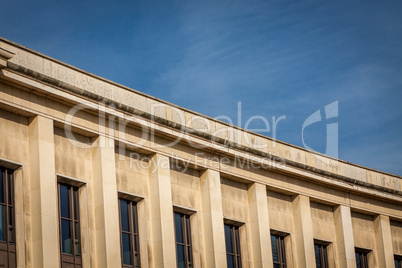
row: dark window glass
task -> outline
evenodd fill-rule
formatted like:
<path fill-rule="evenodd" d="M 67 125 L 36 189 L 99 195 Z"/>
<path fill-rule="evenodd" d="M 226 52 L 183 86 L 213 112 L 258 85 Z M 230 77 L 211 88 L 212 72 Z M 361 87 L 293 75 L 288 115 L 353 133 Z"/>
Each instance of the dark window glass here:
<path fill-rule="evenodd" d="M 61 217 L 68 218 L 70 218 L 70 212 L 69 205 L 70 207 L 69 189 L 66 185 L 60 185 L 60 203 L 61 213 Z"/>
<path fill-rule="evenodd" d="M 62 219 L 61 221 L 62 239 L 62 252 L 65 253 L 72 254 L 71 235 L 71 230 L 70 221 L 68 220 Z"/>
<path fill-rule="evenodd" d="M 233 268 L 234 266 L 235 261 L 234 260 L 234 256 L 232 255 L 227 255 L 227 264 L 228 268 Z"/>
<path fill-rule="evenodd" d="M 179 213 L 174 213 L 175 232 L 176 242 L 177 266 L 178 267 L 188 268 L 189 267 L 193 267 L 192 252 L 191 233 L 190 216 L 185 214 Z"/>
<path fill-rule="evenodd" d="M 356 252 L 355 251 L 356 266 L 357 268 L 361 268 L 360 254 Z"/>
<path fill-rule="evenodd" d="M 271 239 L 272 251 L 274 264 L 275 262 L 279 262 L 280 258 L 279 257 L 279 248 L 277 244 L 277 236 L 271 235 Z"/>
<path fill-rule="evenodd" d="M 327 248 L 325 245 L 319 244 L 315 244 L 314 247 L 315 251 L 315 255 L 316 267 L 319 268 L 328 268 Z"/>
<path fill-rule="evenodd" d="M 240 227 L 232 225 L 226 224 L 224 225 L 225 237 L 226 248 L 227 260 L 227 267 L 230 268 L 241 268 L 242 266 L 241 260 L 240 239 L 239 232 L 239 228 Z"/>
<path fill-rule="evenodd" d="M 121 222 L 121 226 L 122 230 L 128 232 L 130 231 L 129 226 L 129 220 L 128 213 L 129 215 L 128 208 L 129 204 L 128 202 L 124 200 L 120 200 L 120 208 Z"/>
<path fill-rule="evenodd" d="M 184 246 L 182 245 L 178 245 L 177 243 L 176 247 L 177 253 L 177 267 L 180 268 L 184 268 L 186 267 L 185 260 L 185 255 Z"/>
<path fill-rule="evenodd" d="M 179 243 L 183 243 L 183 225 L 181 221 L 182 221 L 181 214 L 176 213 L 174 214 L 175 222 L 175 228 L 176 242 Z"/>
<path fill-rule="evenodd" d="M 70 185 L 58 183 L 59 209 L 60 238 L 61 258 L 61 266 L 64 267 L 71 267 L 69 266 L 81 267 L 81 260 L 80 231 L 79 203 L 78 192 L 78 188 Z"/>
<path fill-rule="evenodd" d="M 399 256 L 395 255 L 394 264 L 395 264 L 395 268 L 402 268 L 402 256 Z"/>
<path fill-rule="evenodd" d="M 4 207 L 5 207 L 4 205 L 0 205 L 0 241 L 5 241 L 4 226 L 6 226 L 5 221 L 6 217 L 5 216 L 5 211 Z"/>
<path fill-rule="evenodd" d="M 356 249 L 355 253 L 356 263 L 356 268 L 368 268 L 368 262 L 367 253 L 369 252 L 357 249 Z"/>
<path fill-rule="evenodd" d="M 3 203 L 4 201 L 3 195 L 4 197 L 3 190 L 4 189 L 3 182 L 3 171 L 1 171 L 0 174 L 0 203 Z"/>
<path fill-rule="evenodd" d="M 136 202 L 131 201 L 122 199 L 119 199 L 120 224 L 121 234 L 122 263 L 123 267 L 140 267 L 140 255 L 139 246 L 138 225 L 137 210 L 137 206 Z"/>
<path fill-rule="evenodd" d="M 224 226 L 225 233 L 225 237 L 226 251 L 228 253 L 233 253 L 232 240 L 231 230 L 231 226 L 227 225 Z"/>
<path fill-rule="evenodd" d="M 285 268 L 287 267 L 286 262 L 285 245 L 284 240 L 284 236 L 275 235 L 271 235 L 271 244 L 272 248 L 273 260 L 274 268 Z"/>
<path fill-rule="evenodd" d="M 127 233 L 122 233 L 123 254 L 123 263 L 128 265 L 132 265 L 132 261 L 131 246 L 131 235 Z"/>
<path fill-rule="evenodd" d="M 15 219 L 14 196 L 14 182 L 13 171 L 5 168 L 0 167 L 0 264 L 2 259 L 7 259 L 9 267 L 15 267 L 11 265 L 16 264 L 16 256 L 15 233 Z"/>

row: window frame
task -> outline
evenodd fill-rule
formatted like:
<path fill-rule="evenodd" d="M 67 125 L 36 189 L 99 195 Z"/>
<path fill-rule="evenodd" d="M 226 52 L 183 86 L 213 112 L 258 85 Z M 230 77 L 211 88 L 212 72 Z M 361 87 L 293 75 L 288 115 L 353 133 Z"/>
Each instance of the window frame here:
<path fill-rule="evenodd" d="M 118 197 L 119 215 L 120 235 L 121 257 L 122 268 L 135 267 L 141 267 L 141 255 L 140 248 L 138 216 L 138 202 L 122 197 Z M 130 252 L 130 256 L 132 264 L 124 264 L 123 245 L 123 234 L 128 234 L 130 238 L 131 247 Z M 127 212 L 129 231 L 124 231 L 122 227 L 122 223 L 121 202 L 127 202 Z M 139 256 L 136 259 L 136 253 Z M 139 260 L 137 263 L 137 259 Z"/>
<path fill-rule="evenodd" d="M 227 250 L 228 248 L 226 244 L 226 243 L 228 239 L 226 236 L 226 231 L 224 232 L 225 234 L 225 240 L 226 258 L 226 262 L 229 255 L 233 257 L 234 257 L 234 261 L 233 266 L 235 268 L 241 268 L 242 266 L 241 248 L 240 243 L 240 226 L 235 225 L 227 223 L 225 223 L 223 228 L 229 227 L 230 231 L 230 239 L 233 253 L 229 253 Z M 229 268 L 229 264 L 227 263 L 227 267 Z"/>
<path fill-rule="evenodd" d="M 316 247 L 318 247 L 318 256 L 320 264 L 320 267 L 316 266 L 318 268 L 327 268 L 329 267 L 328 256 L 328 245 L 326 244 L 314 241 L 314 245 L 315 259 L 317 265 L 317 254 Z"/>
<path fill-rule="evenodd" d="M 273 260 L 273 265 L 275 268 L 275 265 L 279 265 L 280 268 L 285 268 L 287 267 L 286 252 L 285 237 L 288 235 L 284 235 L 275 233 L 271 233 L 270 240 L 271 238 L 271 245 L 272 253 L 273 255 L 273 250 L 272 237 L 275 237 L 277 244 L 276 242 L 276 246 L 278 251 L 279 258 L 279 262 L 274 261 L 274 257 Z"/>
<path fill-rule="evenodd" d="M 80 221 L 79 200 L 79 187 L 67 183 L 61 182 L 57 182 L 58 204 L 59 231 L 60 249 L 60 254 L 61 268 L 71 263 L 75 267 L 82 267 L 82 259 L 81 236 L 81 225 Z M 70 222 L 70 229 L 72 241 L 71 242 L 71 253 L 63 252 L 62 220 L 66 220 Z M 69 212 L 69 217 L 63 217 L 61 209 L 61 201 L 60 188 L 62 187 L 67 187 Z M 76 246 L 77 237 L 78 237 L 79 255 L 77 255 Z M 78 231 L 78 235 L 76 234 Z"/>
<path fill-rule="evenodd" d="M 14 170 L 1 166 L 0 167 L 0 171 L 2 178 L 2 193 L 3 203 L 0 199 L 0 206 L 5 207 L 5 212 L 4 210 L 2 215 L 3 221 L 3 236 L 4 240 L 0 240 L 0 252 L 6 252 L 7 257 L 6 259 L 8 267 L 16 267 L 16 260 L 17 256 L 16 247 L 16 239 L 15 216 L 15 181 Z"/>
<path fill-rule="evenodd" d="M 193 251 L 191 232 L 191 218 L 190 220 L 191 215 L 184 213 L 174 211 L 174 219 L 175 239 L 176 251 L 176 255 L 177 267 L 178 265 L 178 254 L 177 247 L 178 245 L 183 246 L 184 246 L 185 250 L 184 251 L 184 266 L 187 268 L 192 267 L 194 266 Z M 179 215 L 181 224 L 182 235 L 183 239 L 184 242 L 179 242 L 177 241 L 176 224 L 176 215 Z"/>

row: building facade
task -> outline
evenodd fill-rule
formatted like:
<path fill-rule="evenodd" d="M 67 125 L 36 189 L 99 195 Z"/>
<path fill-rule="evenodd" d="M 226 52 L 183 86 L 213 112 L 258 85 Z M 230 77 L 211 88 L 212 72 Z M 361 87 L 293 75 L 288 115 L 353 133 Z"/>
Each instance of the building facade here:
<path fill-rule="evenodd" d="M 0 40 L 0 267 L 278 267 L 282 268 L 321 267 L 402 267 L 402 178 L 319 154 L 248 131 L 179 107 L 88 73 L 4 39 Z"/>

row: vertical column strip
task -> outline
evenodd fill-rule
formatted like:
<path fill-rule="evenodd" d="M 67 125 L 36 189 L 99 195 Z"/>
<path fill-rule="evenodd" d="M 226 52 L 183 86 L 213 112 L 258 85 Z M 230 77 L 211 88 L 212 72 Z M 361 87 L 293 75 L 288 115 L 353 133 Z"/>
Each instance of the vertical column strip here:
<path fill-rule="evenodd" d="M 92 151 L 92 160 L 93 178 L 92 189 L 94 217 L 95 221 L 94 227 L 95 245 L 95 251 L 96 267 L 117 267 L 121 266 L 120 241 L 120 232 L 118 206 L 118 197 L 116 179 L 114 146 L 114 140 L 100 135 L 95 142 Z"/>
<path fill-rule="evenodd" d="M 220 175 L 218 171 L 208 169 L 201 175 L 202 216 L 204 231 L 204 251 L 206 267 L 226 267 L 226 257 L 225 242 L 223 218 L 222 199 L 220 177 Z"/>
<path fill-rule="evenodd" d="M 249 231 L 251 235 L 252 255 L 254 267 L 272 267 L 273 263 L 271 242 L 270 235 L 270 229 L 268 213 L 267 195 L 266 186 L 259 183 L 253 183 L 248 190 L 249 213 L 250 217 Z"/>
<path fill-rule="evenodd" d="M 32 215 L 31 219 L 32 229 L 32 261 L 33 267 L 60 267 L 60 246 L 58 242 L 58 225 L 57 202 L 57 189 L 55 168 L 53 120 L 38 115 L 29 123 L 29 143 L 30 165 L 31 209 Z"/>
<path fill-rule="evenodd" d="M 356 266 L 354 242 L 352 223 L 351 214 L 350 208 L 346 206 L 340 205 L 335 209 L 334 214 L 336 235 L 337 241 L 338 261 L 339 267 L 351 268 L 355 268 Z"/>
<path fill-rule="evenodd" d="M 390 220 L 388 216 L 380 215 L 375 218 L 374 224 L 375 228 L 376 245 L 378 260 L 378 267 L 380 268 L 393 267 L 394 261 L 392 239 L 390 223 Z"/>
<path fill-rule="evenodd" d="M 312 229 L 312 222 L 311 218 L 310 201 L 308 196 L 298 195 L 293 201 L 294 225 L 296 244 L 296 253 L 297 267 L 303 268 L 306 267 L 315 267 L 314 250 L 314 239 Z"/>
<path fill-rule="evenodd" d="M 152 249 L 153 267 L 175 267 L 176 265 L 175 244 L 172 201 L 170 172 L 170 162 L 169 157 L 158 154 L 156 154 L 151 158 L 149 167 L 150 181 L 150 198 L 151 208 L 150 217 L 152 232 Z"/>

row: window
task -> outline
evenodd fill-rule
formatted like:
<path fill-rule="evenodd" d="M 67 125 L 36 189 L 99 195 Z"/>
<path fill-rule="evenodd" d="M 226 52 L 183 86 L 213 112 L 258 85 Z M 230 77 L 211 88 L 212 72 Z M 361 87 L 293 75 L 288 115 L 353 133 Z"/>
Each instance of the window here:
<path fill-rule="evenodd" d="M 227 224 L 224 225 L 225 239 L 226 246 L 227 260 L 227 267 L 230 268 L 240 268 L 242 267 L 241 262 L 240 239 L 239 232 L 239 228 L 240 227 Z"/>
<path fill-rule="evenodd" d="M 398 256 L 396 254 L 394 259 L 395 267 L 396 268 L 402 268 L 402 256 Z"/>
<path fill-rule="evenodd" d="M 191 236 L 190 216 L 185 214 L 175 212 L 174 215 L 175 230 L 176 240 L 177 265 L 178 268 L 184 268 L 193 267 L 192 249 Z"/>
<path fill-rule="evenodd" d="M 271 235 L 271 244 L 272 248 L 273 260 L 274 268 L 286 268 L 287 266 L 286 262 L 285 245 L 284 236 L 276 235 Z"/>
<path fill-rule="evenodd" d="M 80 233 L 79 203 L 78 188 L 70 185 L 59 183 L 58 185 L 59 207 L 59 219 L 61 260 L 62 267 L 81 267 L 81 256 Z"/>
<path fill-rule="evenodd" d="M 356 264 L 356 268 L 368 268 L 368 260 L 367 256 L 369 251 L 361 249 L 356 249 L 355 252 Z"/>
<path fill-rule="evenodd" d="M 316 267 L 319 268 L 328 268 L 328 263 L 327 250 L 327 246 L 322 244 L 319 244 L 315 243 L 314 245 L 315 255 Z"/>
<path fill-rule="evenodd" d="M 16 256 L 15 233 L 15 219 L 14 196 L 14 184 L 13 171 L 11 170 L 0 167 L 0 267 L 16 267 Z"/>
<path fill-rule="evenodd" d="M 139 242 L 138 227 L 137 208 L 137 204 L 136 202 L 123 199 L 119 199 L 120 215 L 121 244 L 122 254 L 122 263 L 123 267 L 140 267 L 140 259 Z"/>

